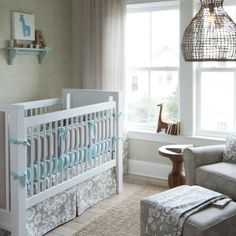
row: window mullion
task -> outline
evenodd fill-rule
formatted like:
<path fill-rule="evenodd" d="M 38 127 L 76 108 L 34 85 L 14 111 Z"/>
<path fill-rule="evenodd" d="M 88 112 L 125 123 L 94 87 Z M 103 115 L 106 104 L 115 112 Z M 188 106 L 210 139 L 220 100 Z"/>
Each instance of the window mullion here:
<path fill-rule="evenodd" d="M 140 71 L 146 70 L 157 71 L 178 71 L 179 69 L 179 67 L 166 67 L 152 66 L 148 67 L 150 66 L 145 66 L 143 67 L 140 66 L 136 67 L 128 67 L 127 70 L 130 71 L 135 71 L 133 70 Z"/>
<path fill-rule="evenodd" d="M 149 67 L 151 67 L 152 63 L 152 12 L 150 9 L 149 19 L 150 23 L 149 28 L 149 34 L 150 40 L 149 44 L 150 42 L 149 49 Z"/>
<path fill-rule="evenodd" d="M 149 44 L 149 62 L 148 79 L 148 125 L 152 125 L 150 124 L 151 122 L 151 85 L 150 87 L 151 83 L 151 76 L 150 78 L 151 74 L 151 70 L 150 70 L 152 63 L 152 10 L 150 10 L 149 17 L 149 35 L 150 39 Z"/>
<path fill-rule="evenodd" d="M 151 125 L 150 123 L 151 121 L 151 91 L 150 93 L 151 89 L 151 80 L 150 82 L 151 78 L 151 70 L 148 70 L 148 124 Z"/>
<path fill-rule="evenodd" d="M 196 71 L 196 85 L 197 89 L 196 94 L 197 97 L 196 102 L 197 100 L 196 109 L 196 117 L 197 115 L 196 124 L 196 129 L 199 133 L 199 130 L 201 126 L 201 88 L 200 90 L 201 86 L 201 72 L 200 68 L 197 68 Z"/>
<path fill-rule="evenodd" d="M 236 130 L 236 72 L 234 72 L 234 133 Z"/>

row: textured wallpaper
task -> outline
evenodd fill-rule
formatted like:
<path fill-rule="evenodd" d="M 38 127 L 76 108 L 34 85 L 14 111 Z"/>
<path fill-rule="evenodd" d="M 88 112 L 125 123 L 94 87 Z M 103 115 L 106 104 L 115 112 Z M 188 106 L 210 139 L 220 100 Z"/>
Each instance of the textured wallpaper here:
<path fill-rule="evenodd" d="M 72 5 L 71 0 L 0 0 L 0 104 L 5 103 L 10 103 L 49 98 L 60 96 L 61 88 L 68 87 L 72 87 Z M 13 11 L 23 12 L 33 14 L 35 17 L 35 29 L 42 30 L 47 45 L 53 48 L 53 50 L 44 60 L 42 65 L 38 64 L 38 58 L 34 55 L 21 55 L 16 57 L 13 65 L 8 65 L 8 56 L 6 48 L 8 45 L 8 41 L 11 37 L 12 33 L 11 18 L 11 12 Z"/>

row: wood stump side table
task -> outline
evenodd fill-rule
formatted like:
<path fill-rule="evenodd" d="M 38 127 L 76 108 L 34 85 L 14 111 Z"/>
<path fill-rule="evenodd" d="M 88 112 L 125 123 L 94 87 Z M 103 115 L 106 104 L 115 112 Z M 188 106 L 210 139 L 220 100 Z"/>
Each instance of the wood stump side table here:
<path fill-rule="evenodd" d="M 178 187 L 176 186 L 184 185 L 186 181 L 185 178 L 185 174 L 183 168 L 183 152 L 179 153 L 172 151 L 166 149 L 169 148 L 178 148 L 178 146 L 178 145 L 167 145 L 159 148 L 159 154 L 170 159 L 172 163 L 172 169 L 168 176 L 168 182 L 169 188 Z M 179 147 L 181 147 L 181 149 L 183 145 L 179 145 Z"/>

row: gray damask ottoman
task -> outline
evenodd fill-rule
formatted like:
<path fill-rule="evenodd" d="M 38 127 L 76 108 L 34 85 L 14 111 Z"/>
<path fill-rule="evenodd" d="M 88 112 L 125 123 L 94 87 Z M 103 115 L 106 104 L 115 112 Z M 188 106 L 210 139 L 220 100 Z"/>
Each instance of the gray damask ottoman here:
<path fill-rule="evenodd" d="M 236 203 L 232 201 L 223 208 L 219 208 L 210 206 L 199 211 L 188 217 L 183 224 L 182 236 L 236 236 Z M 156 234 L 157 227 L 165 227 L 165 225 L 161 224 L 161 217 L 163 217 L 163 212 L 157 212 L 153 213 L 155 209 L 153 201 L 153 197 L 159 195 L 157 194 L 141 200 L 141 236 L 175 236 L 164 232 Z M 170 217 L 168 220 L 173 221 L 174 219 Z M 151 217 L 149 216 L 155 214 L 155 217 Z M 152 201 L 148 201 L 151 199 Z"/>

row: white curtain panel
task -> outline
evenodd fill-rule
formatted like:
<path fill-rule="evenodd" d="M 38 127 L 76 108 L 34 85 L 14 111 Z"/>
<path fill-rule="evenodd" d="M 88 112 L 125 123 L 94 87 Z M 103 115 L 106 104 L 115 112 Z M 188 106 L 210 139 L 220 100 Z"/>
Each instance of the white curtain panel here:
<path fill-rule="evenodd" d="M 119 90 L 122 91 L 125 96 L 125 27 L 126 5 L 125 0 L 80 0 L 75 4 L 79 8 L 72 11 L 78 10 L 79 17 L 77 18 L 79 22 L 76 22 L 77 26 L 79 29 L 78 41 L 80 49 L 79 62 L 77 62 L 79 67 L 79 83 L 83 89 Z M 128 167 L 128 140 L 124 129 L 123 156 L 124 173 L 127 173 Z M 122 100 L 125 101 L 124 95 Z"/>
<path fill-rule="evenodd" d="M 125 66 L 124 59 L 124 40 L 125 24 L 126 6 L 124 0 L 80 0 L 80 20 L 82 21 L 77 24 L 81 24 L 80 31 L 81 55 L 81 59 L 80 63 L 81 67 L 80 72 L 80 77 L 82 88 L 87 89 L 118 90 L 124 91 L 125 78 L 124 77 Z"/>

